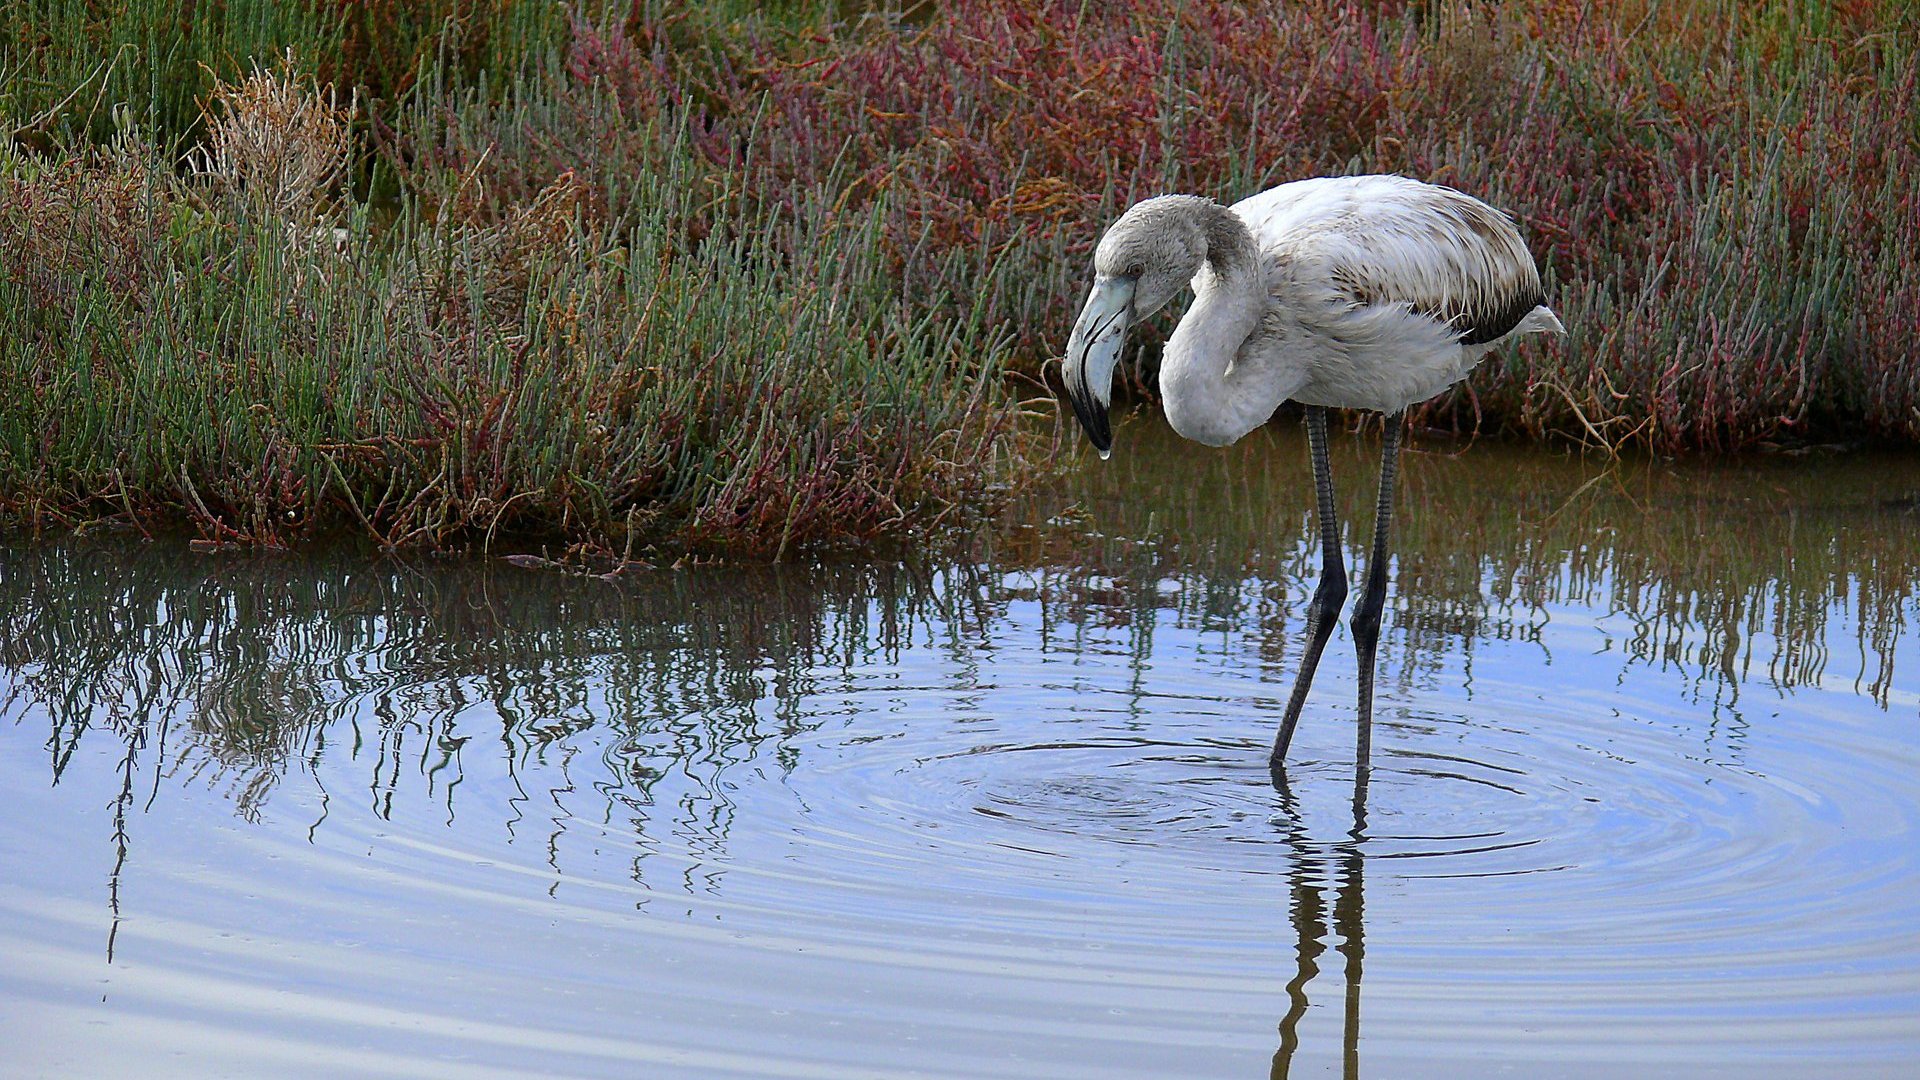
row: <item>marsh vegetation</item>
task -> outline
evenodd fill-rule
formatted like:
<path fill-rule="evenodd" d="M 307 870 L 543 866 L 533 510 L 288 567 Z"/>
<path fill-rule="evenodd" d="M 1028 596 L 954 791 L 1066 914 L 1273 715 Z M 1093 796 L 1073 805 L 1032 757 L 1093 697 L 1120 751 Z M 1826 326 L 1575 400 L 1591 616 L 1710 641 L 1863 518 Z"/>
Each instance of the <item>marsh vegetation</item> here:
<path fill-rule="evenodd" d="M 36 0 L 0 5 L 0 513 L 16 526 L 190 523 L 206 544 L 275 545 L 342 528 L 396 547 L 437 550 L 529 537 L 606 565 L 703 546 L 773 557 L 804 547 L 843 546 L 975 520 L 1060 464 L 1045 367 L 1064 337 L 1098 227 L 1134 198 L 1168 189 L 1235 197 L 1297 175 L 1393 170 L 1457 185 L 1517 212 L 1572 336 L 1509 350 L 1415 417 L 1423 425 L 1614 450 L 1714 451 L 1920 439 L 1920 25 L 1906 4 L 1558 4 L 1086 5 L 1038 0 L 914 6 L 469 3 L 386 4 Z M 1151 398 L 1151 346 L 1133 372 L 1136 392 Z"/>

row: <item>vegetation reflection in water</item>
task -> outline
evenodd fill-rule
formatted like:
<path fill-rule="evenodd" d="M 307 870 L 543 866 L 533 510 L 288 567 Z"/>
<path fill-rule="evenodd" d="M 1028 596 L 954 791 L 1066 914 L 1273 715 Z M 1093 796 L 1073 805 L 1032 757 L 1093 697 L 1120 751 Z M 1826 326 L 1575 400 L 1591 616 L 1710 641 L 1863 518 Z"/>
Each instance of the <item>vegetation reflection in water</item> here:
<path fill-rule="evenodd" d="M 1920 463 L 1907 456 L 1824 455 L 1683 463 L 1568 458 L 1504 444 L 1414 441 L 1400 486 L 1405 515 L 1396 517 L 1388 628 L 1394 648 L 1382 647 L 1383 674 L 1397 658 L 1403 684 L 1483 640 L 1533 640 L 1552 606 L 1585 609 L 1599 616 L 1624 664 L 1673 665 L 1689 673 L 1696 690 L 1737 697 L 1741 684 L 1755 678 L 1785 691 L 1829 676 L 1828 622 L 1841 604 L 1857 610 L 1847 678 L 1885 706 L 1898 638 L 1915 602 L 1915 530 L 1920 529 Z M 1318 574 L 1318 553 L 1303 542 L 1313 524 L 1303 436 L 1275 424 L 1224 452 L 1188 453 L 1157 420 L 1128 427 L 1112 460 L 1077 474 L 1072 507 L 1049 528 L 1028 528 L 998 554 L 1019 563 L 1057 567 L 1074 601 L 1109 618 L 1170 606 L 1201 626 L 1263 629 L 1277 679 L 1291 671 L 1285 650 L 1302 607 L 1280 586 Z M 1336 437 L 1334 472 L 1351 565 L 1371 526 L 1375 455 L 1356 439 Z M 1190 586 L 1170 594 L 1156 586 L 1168 579 Z"/>
<path fill-rule="evenodd" d="M 140 863 L 142 818 L 186 787 L 221 792 L 244 821 L 274 825 L 276 792 L 298 780 L 317 794 L 291 808 L 309 839 L 336 827 L 336 814 L 390 821 L 406 801 L 538 843 L 556 880 L 624 859 L 641 909 L 656 895 L 726 896 L 728 874 L 759 859 L 729 850 L 756 785 L 901 802 L 868 808 L 901 829 L 953 827 L 930 807 L 955 799 L 984 828 L 1024 816 L 1033 836 L 958 835 L 957 870 L 989 873 L 1008 852 L 1062 856 L 1123 843 L 1145 878 L 1230 870 L 1284 881 L 1291 963 L 1271 995 L 1279 1030 L 1272 1073 L 1289 1073 L 1322 1003 L 1338 1014 L 1340 1071 L 1358 1073 L 1369 863 L 1450 859 L 1434 879 L 1551 871 L 1566 864 L 1484 854 L 1543 841 L 1406 813 L 1370 829 L 1364 788 L 1351 793 L 1351 669 L 1331 660 L 1302 723 L 1303 791 L 1264 794 L 1263 750 L 1293 667 L 1302 603 L 1314 577 L 1304 445 L 1288 427 L 1271 428 L 1224 454 L 1191 450 L 1143 421 L 1124 428 L 1114 461 L 1085 469 L 962 559 L 948 564 L 680 569 L 623 585 L 472 563 L 393 564 L 357 552 L 242 560 L 84 537 L 0 557 L 0 721 L 42 724 L 54 784 L 79 760 L 118 770 L 107 905 L 120 926 L 122 876 Z M 1715 467 L 1568 460 L 1491 445 L 1416 443 L 1408 459 L 1383 658 L 1376 780 L 1399 803 L 1413 784 L 1529 785 L 1555 782 L 1537 762 L 1456 759 L 1430 734 L 1457 722 L 1421 704 L 1440 689 L 1499 712 L 1476 688 L 1476 655 L 1516 643 L 1540 653 L 1539 678 L 1556 677 L 1550 626 L 1584 620 L 1603 667 L 1569 667 L 1569 681 L 1605 671 L 1629 698 L 1653 679 L 1706 721 L 1690 728 L 1696 760 L 1741 768 L 1750 697 L 1830 692 L 1909 718 L 1920 706 L 1900 637 L 1916 610 L 1912 558 L 1920 469 L 1895 458 L 1778 459 Z M 1022 648 L 1065 663 L 1032 685 L 1080 698 L 1085 717 L 1007 718 L 1040 700 L 996 703 L 995 655 Z M 921 695 L 979 733 L 929 738 L 903 726 L 853 738 L 834 733 L 858 713 Z M 1369 451 L 1361 439 L 1335 437 L 1343 513 L 1356 541 L 1368 527 Z M 1250 680 L 1170 685 L 1162 637 L 1177 634 L 1207 663 L 1251 671 Z M 938 655 L 945 684 L 870 691 L 914 651 Z M 1211 735 L 1165 731 L 1163 713 L 1185 697 L 1205 716 L 1236 717 Z M 1001 751 L 1041 748 L 1083 764 L 1064 779 L 1015 767 Z M 863 837 L 870 876 L 921 834 L 878 827 Z M 910 780 L 915 792 L 858 788 L 863 746 Z M 1211 948 L 1209 927 L 1170 925 L 1161 963 Z M 988 907 L 981 922 L 1008 935 L 1058 933 L 1057 924 Z M 1075 671 L 1087 656 L 1121 664 L 1125 676 L 1108 688 Z M 1267 868 L 1220 852 L 1234 842 L 1268 846 Z M 351 794 L 324 778 L 353 761 L 366 787 Z M 510 783 L 461 792 L 463 780 L 491 771 Z M 1125 777 L 1161 784 L 1165 793 L 1143 801 Z"/>

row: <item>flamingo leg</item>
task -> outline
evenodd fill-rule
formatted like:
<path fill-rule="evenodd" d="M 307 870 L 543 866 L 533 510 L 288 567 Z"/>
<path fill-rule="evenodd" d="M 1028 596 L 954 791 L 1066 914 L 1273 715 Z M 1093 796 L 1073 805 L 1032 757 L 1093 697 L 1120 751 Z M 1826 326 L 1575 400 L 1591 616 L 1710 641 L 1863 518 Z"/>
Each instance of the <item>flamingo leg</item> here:
<path fill-rule="evenodd" d="M 1307 609 L 1307 645 L 1269 762 L 1277 786 L 1284 786 L 1284 760 L 1316 668 L 1346 598 L 1348 587 L 1334 503 L 1334 493 L 1328 453 L 1326 409 L 1318 406 L 1306 406 L 1305 415 L 1317 497 L 1317 516 L 1323 559 L 1321 576 L 1315 593 Z"/>
<path fill-rule="evenodd" d="M 1351 623 L 1358 657 L 1359 698 L 1358 705 L 1357 766 L 1363 776 L 1369 768 L 1370 754 L 1373 686 L 1377 648 L 1387 585 L 1388 538 L 1393 506 L 1393 492 L 1397 469 L 1397 452 L 1404 413 L 1396 412 L 1386 418 L 1383 442 L 1382 462 L 1373 542 L 1362 595 L 1354 610 Z"/>

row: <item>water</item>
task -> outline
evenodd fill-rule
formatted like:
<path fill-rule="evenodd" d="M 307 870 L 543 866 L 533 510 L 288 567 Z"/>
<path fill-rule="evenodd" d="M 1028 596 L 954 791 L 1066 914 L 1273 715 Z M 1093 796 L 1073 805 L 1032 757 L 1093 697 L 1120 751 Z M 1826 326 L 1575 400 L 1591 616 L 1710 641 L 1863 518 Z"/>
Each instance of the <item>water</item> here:
<path fill-rule="evenodd" d="M 1355 805 L 1352 641 L 1334 637 L 1295 742 L 1291 791 L 1275 793 L 1263 763 L 1294 668 L 1313 577 L 1304 448 L 1284 427 L 1217 454 L 1133 422 L 1109 463 L 1092 461 L 961 560 L 856 566 L 677 569 L 618 584 L 460 560 L 405 565 L 344 551 L 264 558 L 195 555 L 176 543 L 86 537 L 0 548 L 0 1031 L 11 1074 L 229 1074 L 1071 1077 L 1338 1075 L 1901 1075 L 1920 1059 L 1920 660 L 1913 643 L 1920 462 L 1820 455 L 1727 466 L 1584 463 L 1504 448 L 1418 441 L 1406 460 L 1369 788 Z M 1364 440 L 1335 438 L 1343 503 L 1359 513 L 1373 472 Z"/>

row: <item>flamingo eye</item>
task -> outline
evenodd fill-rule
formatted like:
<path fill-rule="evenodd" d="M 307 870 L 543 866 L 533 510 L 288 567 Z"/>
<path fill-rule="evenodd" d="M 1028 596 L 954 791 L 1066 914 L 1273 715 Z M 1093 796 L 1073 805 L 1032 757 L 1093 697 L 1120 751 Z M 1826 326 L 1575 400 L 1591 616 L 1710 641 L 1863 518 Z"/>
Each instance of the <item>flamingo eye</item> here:
<path fill-rule="evenodd" d="M 1132 278 L 1138 278 L 1142 276 L 1144 272 L 1144 266 L 1140 263 L 1136 262 L 1126 267 L 1125 276 Z"/>

